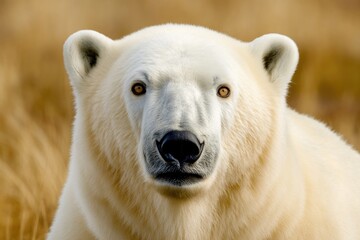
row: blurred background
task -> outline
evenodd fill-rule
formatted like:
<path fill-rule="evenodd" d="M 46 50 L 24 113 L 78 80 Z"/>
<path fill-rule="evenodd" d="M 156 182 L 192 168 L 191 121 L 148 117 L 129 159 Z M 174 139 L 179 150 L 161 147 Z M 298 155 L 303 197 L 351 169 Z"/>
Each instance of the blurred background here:
<path fill-rule="evenodd" d="M 359 151 L 360 144 L 360 0 L 306 0 L 300 1 L 258 0 L 101 0 L 58 1 L 54 0 L 0 0 L 0 239 L 44 239 L 52 219 L 66 174 L 71 138 L 71 124 L 74 116 L 72 94 L 63 65 L 62 56 L 62 46 L 66 38 L 72 33 L 81 29 L 93 29 L 115 39 L 147 26 L 169 22 L 202 25 L 230 35 L 236 38 L 248 41 L 266 33 L 276 32 L 288 35 L 297 42 L 300 52 L 300 62 L 292 83 L 288 99 L 289 105 L 299 111 L 316 117 L 338 132 Z"/>

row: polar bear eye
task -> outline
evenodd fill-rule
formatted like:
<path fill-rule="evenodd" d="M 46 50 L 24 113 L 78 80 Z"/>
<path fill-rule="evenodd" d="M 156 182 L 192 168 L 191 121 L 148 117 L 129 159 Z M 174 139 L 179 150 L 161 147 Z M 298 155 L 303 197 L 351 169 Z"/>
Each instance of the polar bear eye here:
<path fill-rule="evenodd" d="M 138 83 L 136 83 L 132 86 L 131 90 L 133 94 L 138 96 L 141 95 L 145 94 L 146 92 L 146 87 L 144 83 L 136 82 Z"/>
<path fill-rule="evenodd" d="M 230 89 L 226 86 L 223 85 L 219 86 L 217 91 L 217 95 L 222 98 L 226 98 L 229 97 L 230 93 Z"/>

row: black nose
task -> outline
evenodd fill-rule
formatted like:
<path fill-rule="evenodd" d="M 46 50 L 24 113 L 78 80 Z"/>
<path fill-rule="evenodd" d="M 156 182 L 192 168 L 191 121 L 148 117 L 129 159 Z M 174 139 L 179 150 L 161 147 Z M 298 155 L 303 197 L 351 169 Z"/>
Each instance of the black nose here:
<path fill-rule="evenodd" d="M 188 131 L 171 131 L 166 134 L 161 140 L 156 142 L 158 150 L 162 157 L 166 162 L 173 162 L 175 161 L 181 164 L 184 163 L 193 163 L 197 161 L 200 156 L 202 152 L 204 143 L 200 143 L 196 136 L 192 133 Z"/>

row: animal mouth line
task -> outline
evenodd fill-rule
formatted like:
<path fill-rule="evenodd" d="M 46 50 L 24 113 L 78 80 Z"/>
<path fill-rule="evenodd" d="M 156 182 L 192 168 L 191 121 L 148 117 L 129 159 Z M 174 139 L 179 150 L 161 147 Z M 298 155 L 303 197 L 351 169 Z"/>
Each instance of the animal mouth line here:
<path fill-rule="evenodd" d="M 170 183 L 176 185 L 181 185 L 193 183 L 201 181 L 203 178 L 204 177 L 199 174 L 194 173 L 178 172 L 164 172 L 166 173 L 161 173 L 157 175 L 156 175 L 155 179 L 158 180 Z"/>

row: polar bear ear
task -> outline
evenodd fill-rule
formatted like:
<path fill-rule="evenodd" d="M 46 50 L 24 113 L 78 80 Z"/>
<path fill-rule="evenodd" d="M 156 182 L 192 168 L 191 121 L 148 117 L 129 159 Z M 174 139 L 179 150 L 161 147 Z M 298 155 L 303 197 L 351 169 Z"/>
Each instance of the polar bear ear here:
<path fill-rule="evenodd" d="M 250 43 L 252 52 L 256 57 L 262 63 L 262 67 L 265 69 L 268 74 L 270 81 L 274 83 L 282 95 L 286 95 L 288 85 L 296 69 L 297 64 L 299 56 L 297 47 L 293 40 L 283 35 L 277 34 L 267 34 L 255 39 L 255 40 Z"/>
<path fill-rule="evenodd" d="M 90 30 L 81 30 L 71 35 L 65 42 L 63 51 L 65 68 L 73 85 L 76 87 L 84 83 L 86 78 L 98 64 L 100 59 L 103 57 L 106 52 L 108 47 L 112 41 L 111 39 L 97 32 Z"/>

